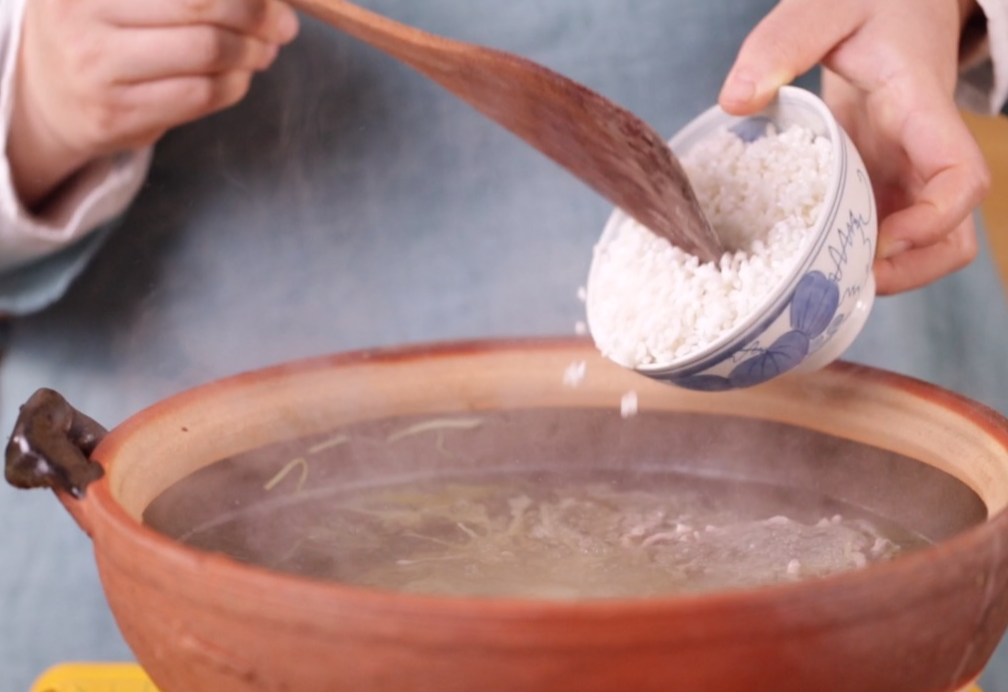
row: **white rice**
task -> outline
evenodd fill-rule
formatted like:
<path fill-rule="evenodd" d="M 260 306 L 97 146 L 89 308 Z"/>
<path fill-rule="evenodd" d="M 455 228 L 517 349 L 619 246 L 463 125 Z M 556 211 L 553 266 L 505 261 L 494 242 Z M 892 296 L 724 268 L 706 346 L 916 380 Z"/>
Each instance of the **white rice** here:
<path fill-rule="evenodd" d="M 564 386 L 574 388 L 578 387 L 584 379 L 586 372 L 586 361 L 575 361 L 568 365 L 563 374 L 563 382 Z"/>
<path fill-rule="evenodd" d="M 726 128 L 703 141 L 681 158 L 701 204 L 727 250 L 718 263 L 704 263 L 628 218 L 595 246 L 587 291 L 587 313 L 593 339 L 603 355 L 627 367 L 672 363 L 705 348 L 745 321 L 792 269 L 819 214 L 825 194 L 832 159 L 829 141 L 797 125 L 778 133 L 771 130 L 763 137 L 748 144 Z"/>
<path fill-rule="evenodd" d="M 621 416 L 625 419 L 635 416 L 638 412 L 638 397 L 636 392 L 632 390 L 623 394 L 621 398 L 621 404 L 620 408 L 621 412 Z"/>

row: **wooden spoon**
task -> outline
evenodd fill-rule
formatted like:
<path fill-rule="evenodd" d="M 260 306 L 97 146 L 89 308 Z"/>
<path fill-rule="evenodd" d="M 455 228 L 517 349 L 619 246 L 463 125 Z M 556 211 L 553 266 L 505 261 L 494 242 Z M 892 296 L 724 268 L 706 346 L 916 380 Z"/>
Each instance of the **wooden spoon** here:
<path fill-rule="evenodd" d="M 391 20 L 343 0 L 291 0 L 295 7 L 411 66 L 544 153 L 646 227 L 706 262 L 720 257 L 723 248 L 699 206 L 687 176 L 665 141 L 638 117 L 582 85 L 520 56 L 476 45 L 446 39 Z"/>

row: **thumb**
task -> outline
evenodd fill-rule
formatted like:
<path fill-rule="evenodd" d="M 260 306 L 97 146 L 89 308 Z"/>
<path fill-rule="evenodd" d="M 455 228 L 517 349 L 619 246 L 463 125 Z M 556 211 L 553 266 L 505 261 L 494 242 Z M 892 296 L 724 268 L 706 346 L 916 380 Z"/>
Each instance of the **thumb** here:
<path fill-rule="evenodd" d="M 782 0 L 753 30 L 745 40 L 723 85 L 718 102 L 724 110 L 737 115 L 747 115 L 762 109 L 773 99 L 779 88 L 815 66 L 857 29 L 864 21 L 864 3 L 850 2 L 819 2 L 815 0 Z"/>

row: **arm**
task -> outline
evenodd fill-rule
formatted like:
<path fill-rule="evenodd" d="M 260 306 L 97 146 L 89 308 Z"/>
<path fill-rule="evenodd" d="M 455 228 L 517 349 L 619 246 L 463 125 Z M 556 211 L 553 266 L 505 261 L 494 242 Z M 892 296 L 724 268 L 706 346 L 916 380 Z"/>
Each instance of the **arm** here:
<path fill-rule="evenodd" d="M 122 211 L 135 194 L 146 172 L 151 145 L 170 128 L 230 106 L 245 95 L 253 74 L 271 64 L 280 45 L 292 40 L 297 30 L 297 15 L 279 0 L 218 0 L 202 3 L 180 3 L 174 0 L 3 0 L 0 6 L 0 153 L 0 271 L 20 266 L 69 246 Z"/>
<path fill-rule="evenodd" d="M 810 0 L 784 0 L 749 34 L 721 93 L 721 106 L 735 113 L 753 112 L 766 104 L 780 86 L 820 62 L 823 66 L 823 96 L 856 144 L 871 174 L 879 210 L 880 232 L 875 271 L 879 294 L 894 293 L 924 285 L 969 264 L 978 250 L 972 214 L 990 188 L 990 177 L 983 155 L 960 116 L 955 97 L 959 77 L 961 37 L 978 10 L 975 0 L 857 0 L 839 3 Z M 1004 30 L 1000 17 L 987 16 L 990 35 Z M 1005 4 L 1003 0 L 984 0 L 984 5 Z"/>

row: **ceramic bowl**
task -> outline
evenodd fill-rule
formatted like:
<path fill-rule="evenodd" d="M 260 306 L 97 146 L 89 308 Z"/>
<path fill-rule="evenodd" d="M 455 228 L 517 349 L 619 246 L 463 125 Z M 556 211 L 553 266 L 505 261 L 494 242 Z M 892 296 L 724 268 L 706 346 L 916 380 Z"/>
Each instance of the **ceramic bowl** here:
<path fill-rule="evenodd" d="M 666 386 L 602 358 L 588 340 L 563 340 L 456 343 L 344 354 L 292 363 L 221 380 L 178 394 L 134 415 L 105 436 L 89 434 L 86 417 L 25 405 L 26 423 L 8 447 L 8 476 L 20 482 L 55 485 L 63 503 L 91 538 L 102 583 L 124 638 L 161 692 L 422 692 L 590 692 L 678 690 L 808 692 L 946 692 L 964 687 L 979 675 L 1008 625 L 1008 421 L 980 405 L 920 381 L 840 362 L 801 378 L 780 378 L 763 386 L 713 394 Z M 350 585 L 271 570 L 209 549 L 195 549 L 142 521 L 151 504 L 185 478 L 232 459 L 231 481 L 187 508 L 200 521 L 265 502 L 295 502 L 300 482 L 293 475 L 271 491 L 267 482 L 303 448 L 315 451 L 304 489 L 349 488 L 396 479 L 481 472 L 513 474 L 544 467 L 561 474 L 600 470 L 634 475 L 663 471 L 770 484 L 790 492 L 821 493 L 885 517 L 926 536 L 931 544 L 888 560 L 828 577 L 698 594 L 577 600 L 433 596 Z M 355 457 L 332 441 L 353 426 L 420 416 L 430 420 L 489 418 L 509 412 L 526 417 L 471 455 L 452 438 L 424 454 Z M 85 472 L 67 471 L 59 457 L 72 445 L 91 451 Z M 562 382 L 570 363 L 585 363 L 585 378 L 576 388 Z M 639 413 L 625 420 L 619 401 L 630 390 L 637 393 Z M 58 457 L 43 460 L 21 434 L 36 437 Z"/>
<path fill-rule="evenodd" d="M 797 123 L 830 140 L 834 160 L 820 216 L 790 274 L 767 297 L 758 309 L 707 347 L 675 361 L 637 367 L 639 372 L 657 380 L 696 390 L 717 391 L 757 385 L 785 373 L 814 371 L 837 359 L 848 348 L 865 324 L 876 294 L 872 267 L 877 241 L 877 216 L 871 184 L 861 156 L 822 100 L 810 92 L 796 87 L 783 87 L 770 107 L 752 117 L 731 116 L 716 106 L 696 118 L 669 141 L 678 157 L 717 131 L 728 127 L 747 141 L 762 136 L 771 122 L 780 130 Z M 618 208 L 610 217 L 598 242 L 603 245 L 627 218 Z M 591 327 L 592 275 L 588 275 L 588 322 Z"/>

